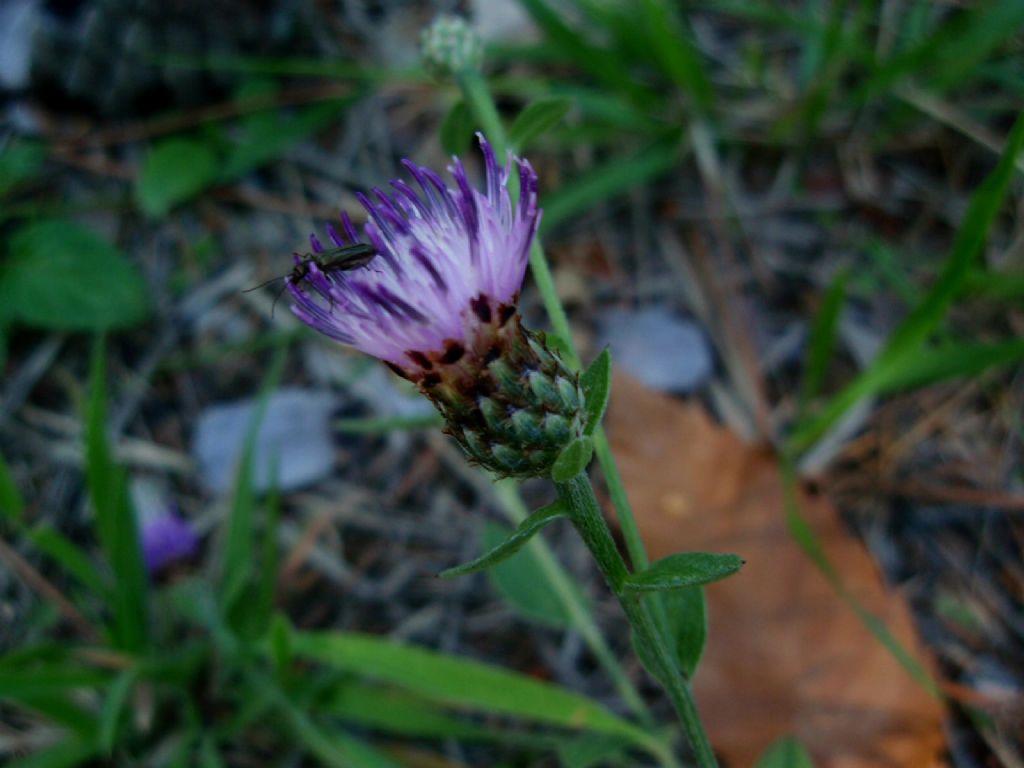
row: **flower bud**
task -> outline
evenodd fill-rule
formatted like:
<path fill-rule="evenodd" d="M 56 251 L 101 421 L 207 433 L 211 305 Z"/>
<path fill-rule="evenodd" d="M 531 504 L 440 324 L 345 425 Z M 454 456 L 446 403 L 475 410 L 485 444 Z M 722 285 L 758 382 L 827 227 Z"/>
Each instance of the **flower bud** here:
<path fill-rule="evenodd" d="M 441 78 L 450 77 L 466 70 L 479 70 L 483 60 L 483 47 L 479 37 L 462 17 L 443 15 L 436 18 L 434 22 L 421 33 L 421 55 L 425 68 L 437 77 Z"/>

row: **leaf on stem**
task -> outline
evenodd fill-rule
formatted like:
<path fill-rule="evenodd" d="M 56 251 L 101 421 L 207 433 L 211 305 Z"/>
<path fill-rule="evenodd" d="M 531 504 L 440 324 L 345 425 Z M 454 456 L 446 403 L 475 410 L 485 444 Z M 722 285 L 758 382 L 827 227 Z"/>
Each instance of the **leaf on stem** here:
<path fill-rule="evenodd" d="M 585 397 L 585 406 L 587 414 L 587 422 L 584 430 L 586 435 L 590 436 L 601 422 L 607 407 L 611 391 L 611 376 L 612 372 L 610 351 L 606 348 L 598 356 L 582 375 L 581 382 Z"/>
<path fill-rule="evenodd" d="M 452 578 L 481 571 L 498 564 L 515 554 L 536 534 L 549 523 L 567 515 L 566 509 L 559 500 L 534 512 L 519 524 L 511 536 L 498 546 L 470 562 L 445 570 L 438 575 L 442 578 Z"/>
<path fill-rule="evenodd" d="M 555 482 L 563 483 L 573 479 L 585 470 L 593 455 L 593 442 L 589 436 L 584 436 L 569 443 L 562 451 L 552 466 L 551 477 Z"/>
<path fill-rule="evenodd" d="M 526 106 L 515 119 L 509 131 L 509 142 L 512 148 L 517 152 L 521 151 L 535 139 L 555 126 L 563 120 L 572 103 L 566 98 L 547 98 L 535 101 Z"/>
<path fill-rule="evenodd" d="M 794 737 L 784 737 L 773 744 L 763 753 L 756 764 L 755 768 L 813 768 L 813 763 L 809 755 L 802 745 Z"/>
<path fill-rule="evenodd" d="M 656 598 L 662 602 L 667 620 L 668 639 L 683 673 L 689 678 L 693 677 L 702 658 L 707 639 L 707 604 L 703 588 L 695 586 L 657 593 Z"/>
<path fill-rule="evenodd" d="M 623 590 L 627 592 L 645 592 L 671 590 L 700 585 L 720 580 L 739 571 L 745 561 L 737 555 L 699 552 L 672 554 L 654 563 L 644 570 L 629 576 L 623 583 Z"/>

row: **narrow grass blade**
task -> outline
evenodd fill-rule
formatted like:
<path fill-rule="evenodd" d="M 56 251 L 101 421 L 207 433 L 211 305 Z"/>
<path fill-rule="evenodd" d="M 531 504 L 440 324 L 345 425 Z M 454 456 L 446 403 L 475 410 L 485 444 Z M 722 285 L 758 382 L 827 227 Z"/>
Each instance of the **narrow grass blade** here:
<path fill-rule="evenodd" d="M 637 186 L 648 183 L 678 167 L 681 160 L 681 152 L 678 144 L 656 144 L 629 158 L 617 158 L 607 164 L 596 167 L 580 175 L 570 184 L 547 196 L 545 200 L 544 215 L 541 225 L 542 232 L 548 231 L 564 221 L 607 200 L 615 197 Z"/>
<path fill-rule="evenodd" d="M 449 657 L 432 651 L 393 643 L 385 639 L 353 633 L 327 632 L 317 633 L 297 632 L 293 637 L 295 654 L 324 664 L 333 669 L 352 673 L 374 680 L 389 683 L 450 707 L 520 717 L 530 721 L 563 727 L 620 734 L 641 745 L 649 745 L 653 739 L 650 735 L 587 698 L 550 684 L 478 662 Z"/>
<path fill-rule="evenodd" d="M 644 0 L 636 10 L 644 15 L 646 37 L 649 45 L 653 47 L 661 67 L 671 80 L 692 99 L 696 113 L 707 115 L 713 107 L 714 91 L 690 34 L 673 8 L 662 0 Z"/>
<path fill-rule="evenodd" d="M 112 609 L 114 615 L 113 638 L 116 648 L 134 652 L 140 651 L 146 644 L 148 620 L 147 616 L 148 582 L 143 562 L 137 520 L 131 503 L 126 474 L 114 461 L 106 430 L 106 393 L 105 348 L 102 337 L 98 337 L 93 350 L 89 400 L 86 416 L 86 472 L 90 496 L 96 516 L 96 527 L 100 542 L 114 576 Z"/>
<path fill-rule="evenodd" d="M 1019 30 L 1024 21 L 1024 5 L 1017 0 L 997 0 L 954 15 L 912 46 L 878 65 L 854 95 L 854 100 L 860 102 L 879 95 L 897 86 L 905 79 L 921 72 L 933 88 L 940 90 L 951 88 L 976 72 L 978 64 L 988 58 L 994 49 Z"/>
<path fill-rule="evenodd" d="M 95 745 L 78 738 L 68 738 L 55 745 L 22 758 L 17 759 L 7 764 L 7 768 L 70 768 L 86 764 L 98 751 Z"/>
<path fill-rule="evenodd" d="M 119 727 L 129 699 L 137 678 L 137 669 L 128 669 L 117 676 L 109 687 L 101 709 L 98 743 L 101 751 L 109 756 L 112 752 L 116 743 Z"/>
<path fill-rule="evenodd" d="M 25 505 L 23 498 L 14 481 L 13 476 L 7 463 L 4 458 L 0 455 L 0 520 L 5 520 L 9 525 L 17 526 L 22 524 Z"/>
<path fill-rule="evenodd" d="M 629 94 L 635 99 L 648 100 L 653 96 L 629 75 L 628 67 L 610 51 L 593 44 L 582 36 L 577 29 L 571 26 L 544 0 L 520 0 L 521 4 L 536 24 L 544 33 L 550 45 L 562 51 L 564 55 L 597 80 L 614 90 Z"/>
<path fill-rule="evenodd" d="M 1012 128 L 1003 156 L 997 166 L 973 195 L 950 255 L 936 281 L 924 297 L 892 334 L 873 365 L 828 401 L 819 413 L 801 422 L 789 439 L 786 450 L 791 456 L 798 456 L 809 448 L 856 403 L 863 398 L 893 388 L 895 382 L 912 378 L 902 372 L 906 362 L 920 358 L 924 344 L 938 327 L 953 301 L 967 290 L 988 231 L 1000 208 L 1015 171 L 1014 164 L 1024 144 L 1024 114 Z M 972 366 L 982 360 L 1009 354 L 1005 348 L 993 354 L 992 350 L 980 353 L 976 349 L 972 354 Z"/>
<path fill-rule="evenodd" d="M 1024 143 L 1024 115 L 1020 116 L 1010 132 L 1003 155 L 993 172 L 989 175 L 973 195 L 957 236 L 951 253 L 935 283 L 922 301 L 901 324 L 890 338 L 878 362 L 890 360 L 924 341 L 936 328 L 954 299 L 963 292 L 980 256 L 988 232 L 1001 207 L 1010 183 L 1015 174 L 1015 163 Z"/>
<path fill-rule="evenodd" d="M 278 525 L 280 518 L 280 493 L 275 483 L 266 499 L 266 520 L 263 534 L 261 560 L 259 576 L 258 606 L 255 612 L 254 629 L 258 632 L 270 625 L 274 611 L 277 588 L 279 561 Z"/>
<path fill-rule="evenodd" d="M 809 401 L 820 392 L 826 376 L 834 348 L 839 319 L 845 298 L 848 274 L 844 271 L 835 278 L 826 293 L 820 309 L 811 328 L 808 359 L 805 368 L 800 395 L 800 408 L 802 412 Z"/>
<path fill-rule="evenodd" d="M 256 500 L 252 479 L 255 441 L 271 395 L 276 389 L 280 380 L 289 345 L 283 345 L 276 350 L 263 382 L 258 403 L 253 412 L 236 478 L 234 497 L 226 525 L 221 586 L 221 600 L 226 615 L 230 615 L 250 582 L 252 573 L 255 542 L 254 515 Z"/>
<path fill-rule="evenodd" d="M 1024 339 L 1016 339 L 999 343 L 987 344 L 948 344 L 932 348 L 925 348 L 902 358 L 899 366 L 893 366 L 890 374 L 886 377 L 882 391 L 891 391 L 914 388 L 953 378 L 971 377 L 976 376 L 995 366 L 1016 364 L 1024 360 Z"/>
<path fill-rule="evenodd" d="M 339 729 L 321 725 L 300 708 L 270 679 L 252 670 L 248 670 L 247 677 L 251 686 L 262 694 L 269 694 L 278 713 L 295 740 L 306 750 L 323 764 L 332 768 L 351 768 L 356 765 L 362 768 L 401 768 L 401 765 L 370 745 Z"/>
<path fill-rule="evenodd" d="M 61 567 L 97 596 L 108 602 L 112 596 L 110 589 L 86 553 L 68 538 L 49 526 L 41 525 L 30 532 L 27 537 L 35 547 L 58 563 Z"/>
<path fill-rule="evenodd" d="M 73 701 L 73 696 L 50 693 L 30 693 L 11 701 L 13 705 L 30 711 L 36 716 L 42 715 L 51 725 L 66 729 L 85 739 L 90 741 L 94 738 L 98 728 L 97 718 L 92 713 Z"/>
<path fill-rule="evenodd" d="M 445 423 L 439 413 L 428 413 L 421 416 L 404 416 L 369 418 L 358 418 L 340 419 L 334 422 L 334 426 L 340 432 L 347 434 L 379 434 L 392 431 L 408 431 L 430 429 L 441 429 Z"/>
<path fill-rule="evenodd" d="M 386 688 L 354 680 L 345 680 L 322 706 L 323 712 L 361 726 L 417 738 L 456 738 L 462 741 L 501 741 L 505 735 L 500 728 L 483 726 L 456 717 L 426 699 L 395 688 Z"/>

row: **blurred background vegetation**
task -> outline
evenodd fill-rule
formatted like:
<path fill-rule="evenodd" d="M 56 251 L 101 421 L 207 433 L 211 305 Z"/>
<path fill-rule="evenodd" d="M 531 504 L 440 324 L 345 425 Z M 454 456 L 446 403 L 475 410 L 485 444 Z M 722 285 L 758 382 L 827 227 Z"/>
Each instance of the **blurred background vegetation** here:
<path fill-rule="evenodd" d="M 400 158 L 443 169 L 452 153 L 475 158 L 476 120 L 457 85 L 431 79 L 418 64 L 419 32 L 439 13 L 463 13 L 486 42 L 485 75 L 515 147 L 540 173 L 544 247 L 586 360 L 608 343 L 624 371 L 674 403 L 696 408 L 840 508 L 841 534 L 868 547 L 890 597 L 913 614 L 914 652 L 847 585 L 856 579 L 791 503 L 788 530 L 844 606 L 899 665 L 900 683 L 942 703 L 928 733 L 909 733 L 933 758 L 955 766 L 1024 765 L 1024 478 L 1021 467 L 1024 390 L 1024 155 L 1024 5 L 1020 1 L 806 0 L 799 2 L 632 0 L 281 0 L 8 0 L 0 6 L 0 532 L 0 762 L 20 766 L 128 765 L 279 766 L 673 765 L 684 759 L 666 707 L 635 661 L 615 609 L 572 534 L 559 530 L 486 576 L 443 582 L 433 575 L 476 554 L 551 492 L 542 484 L 494 488 L 437 433 L 431 411 L 380 367 L 305 331 L 275 299 L 279 286 L 245 291 L 291 269 L 291 256 L 343 208 L 361 220 L 355 195 L 400 175 Z M 907 722 L 885 719 L 846 753 L 824 738 L 806 745 L 817 765 L 924 765 L 921 751 L 889 751 L 887 735 Z M 687 449 L 632 476 L 626 484 L 639 492 L 686 470 Z M 793 697 L 785 678 L 725 693 L 763 705 Z M 783 742 L 763 758 L 763 765 L 803 765 L 796 742 Z M 522 308 L 535 328 L 548 322 L 529 279 Z M 817 701 L 763 740 L 799 735 Z M 748 765 L 745 748 L 716 737 L 725 764 Z M 828 726 L 841 731 L 871 718 L 856 710 Z M 786 644 L 786 627 L 772 625 L 763 644 Z M 710 646 L 716 645 L 715 592 L 709 592 Z M 625 432 L 658 428 L 625 416 Z M 717 544 L 751 558 L 742 539 Z M 697 592 L 680 611 L 705 610 Z"/>

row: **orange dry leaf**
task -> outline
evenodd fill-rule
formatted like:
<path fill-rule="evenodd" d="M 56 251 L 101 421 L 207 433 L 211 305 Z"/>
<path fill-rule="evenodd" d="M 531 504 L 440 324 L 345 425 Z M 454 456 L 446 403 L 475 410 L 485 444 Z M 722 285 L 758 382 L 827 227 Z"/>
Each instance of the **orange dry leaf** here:
<path fill-rule="evenodd" d="M 712 422 L 702 407 L 652 392 L 633 379 L 617 373 L 606 426 L 651 560 L 679 551 L 716 551 L 737 553 L 748 561 L 739 574 L 708 587 L 710 640 L 695 681 L 698 703 L 716 750 L 729 766 L 751 766 L 764 748 L 781 736 L 795 735 L 823 767 L 911 766 L 921 768 L 943 764 L 942 706 L 919 687 L 885 648 L 871 635 L 787 533 L 780 472 L 770 452 L 743 444 L 736 436 Z M 848 535 L 828 499 L 803 494 L 802 509 L 852 593 L 885 622 L 899 641 L 920 656 L 907 605 L 897 593 L 887 590 L 862 543 Z"/>

